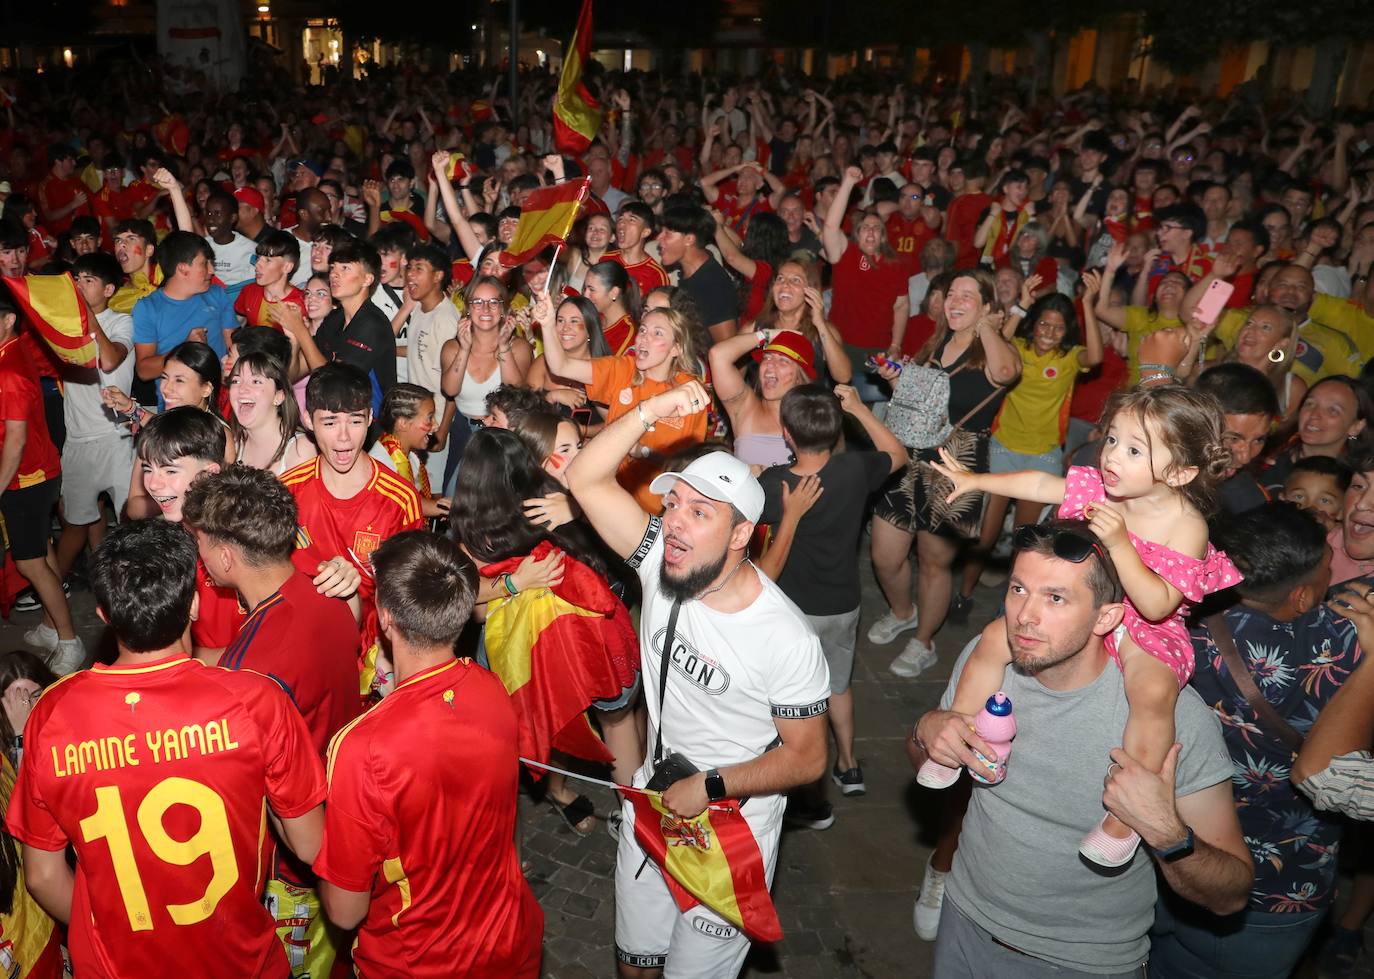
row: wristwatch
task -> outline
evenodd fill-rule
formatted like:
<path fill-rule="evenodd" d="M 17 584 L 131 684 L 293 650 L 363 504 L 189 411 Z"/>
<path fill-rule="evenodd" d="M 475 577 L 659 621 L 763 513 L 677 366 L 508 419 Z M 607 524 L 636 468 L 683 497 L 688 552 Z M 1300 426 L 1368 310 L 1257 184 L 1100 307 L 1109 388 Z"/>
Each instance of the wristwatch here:
<path fill-rule="evenodd" d="M 726 798 L 727 794 L 723 778 L 717 769 L 710 769 L 705 774 L 705 786 L 709 801 L 717 802 Z"/>
<path fill-rule="evenodd" d="M 1155 855 L 1160 859 L 1167 862 L 1173 862 L 1194 853 L 1195 839 L 1193 828 L 1185 826 L 1186 834 L 1182 840 L 1164 847 L 1154 849 Z"/>

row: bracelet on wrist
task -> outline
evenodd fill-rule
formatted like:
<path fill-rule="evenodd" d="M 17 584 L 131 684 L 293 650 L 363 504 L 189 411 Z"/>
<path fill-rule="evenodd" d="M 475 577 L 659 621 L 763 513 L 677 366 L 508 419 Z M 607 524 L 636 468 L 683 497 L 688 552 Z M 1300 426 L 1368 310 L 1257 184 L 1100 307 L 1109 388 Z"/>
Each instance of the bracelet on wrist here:
<path fill-rule="evenodd" d="M 497 580 L 505 590 L 509 596 L 514 597 L 519 593 L 519 588 L 514 584 L 512 573 L 504 573 Z"/>
<path fill-rule="evenodd" d="M 648 420 L 646 417 L 643 406 L 643 402 L 639 402 L 636 406 L 637 413 L 645 433 L 655 430 L 655 423 Z"/>

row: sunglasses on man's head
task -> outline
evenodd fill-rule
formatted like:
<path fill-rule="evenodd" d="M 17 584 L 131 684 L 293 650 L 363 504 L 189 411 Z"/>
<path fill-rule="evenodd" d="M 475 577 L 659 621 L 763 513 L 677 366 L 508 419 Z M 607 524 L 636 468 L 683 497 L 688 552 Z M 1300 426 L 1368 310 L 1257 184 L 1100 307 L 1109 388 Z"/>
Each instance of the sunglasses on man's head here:
<path fill-rule="evenodd" d="M 1107 573 L 1114 583 L 1118 581 L 1116 571 L 1103 546 L 1097 539 L 1076 531 L 1067 529 L 1055 529 L 1039 524 L 1026 524 L 1017 528 L 1013 537 L 1013 554 L 1032 549 L 1046 539 L 1052 539 L 1052 551 L 1055 557 L 1079 565 L 1095 552 Z"/>

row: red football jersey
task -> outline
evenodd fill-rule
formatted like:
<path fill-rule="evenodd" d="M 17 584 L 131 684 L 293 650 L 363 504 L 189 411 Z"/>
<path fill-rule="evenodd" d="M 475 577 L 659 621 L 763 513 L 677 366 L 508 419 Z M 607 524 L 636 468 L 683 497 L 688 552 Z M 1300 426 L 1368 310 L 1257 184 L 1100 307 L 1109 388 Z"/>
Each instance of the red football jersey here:
<path fill-rule="evenodd" d="M 358 681 L 359 629 L 346 602 L 319 594 L 310 577 L 298 572 L 250 612 L 219 661 L 221 668 L 254 670 L 277 680 L 302 714 L 319 755 L 323 757 L 330 739 L 358 713 Z"/>
<path fill-rule="evenodd" d="M 403 682 L 379 704 L 341 732 L 330 746 L 325 840 L 313 868 L 320 877 L 346 890 L 371 893 L 371 903 L 352 952 L 361 976 L 425 979 L 456 976 L 537 977 L 539 970 L 543 915 L 520 869 L 514 838 L 518 781 L 516 712 L 499 678 L 465 658 L 427 670 Z"/>
<path fill-rule="evenodd" d="M 0 346 L 0 420 L 27 423 L 27 434 L 16 473 L 6 489 L 15 490 L 39 484 L 57 477 L 61 473 L 60 458 L 49 434 L 43 400 L 36 370 L 25 348 L 22 334 Z M 0 427 L 0 446 L 4 443 Z"/>
<path fill-rule="evenodd" d="M 887 218 L 886 227 L 890 245 L 907 264 L 910 274 L 914 275 L 921 271 L 920 253 L 926 244 L 937 235 L 937 230 L 930 227 L 920 215 L 909 221 L 903 217 L 900 211 L 895 211 Z"/>
<path fill-rule="evenodd" d="M 422 510 L 415 487 L 367 456 L 361 460 L 372 467 L 373 473 L 364 489 L 349 499 L 337 499 L 325 487 L 321 474 L 322 459 L 316 457 L 282 474 L 281 480 L 296 499 L 299 527 L 298 548 L 293 559 L 300 570 L 313 578 L 320 562 L 342 555 L 352 561 L 362 574 L 359 596 L 369 601 L 375 588 L 369 556 L 384 540 L 402 531 L 422 528 Z"/>
<path fill-rule="evenodd" d="M 649 256 L 639 263 L 629 264 L 619 251 L 606 254 L 607 259 L 615 261 L 623 266 L 630 277 L 634 279 L 639 286 L 641 301 L 654 289 L 671 284 L 670 280 L 662 265 Z"/>
<path fill-rule="evenodd" d="M 266 806 L 285 819 L 301 816 L 324 800 L 324 773 L 303 721 L 277 683 L 257 673 L 218 670 L 181 655 L 135 666 L 99 666 L 67 676 L 46 691 L 35 707 L 25 730 L 26 756 L 8 813 L 7 827 L 20 842 L 52 852 L 74 845 L 77 863 L 69 941 L 76 975 L 134 977 L 172 975 L 235 978 L 286 975 L 288 962 L 261 899 L 271 847 Z"/>
<path fill-rule="evenodd" d="M 256 282 L 249 282 L 240 291 L 234 303 L 234 312 L 245 317 L 246 325 L 272 328 L 279 332 L 283 332 L 283 327 L 273 316 L 273 307 L 284 305 L 296 306 L 304 319 L 306 317 L 304 292 L 295 287 L 290 287 L 284 298 L 276 302 L 267 299 L 264 288 Z"/>
<path fill-rule="evenodd" d="M 196 567 L 196 586 L 199 603 L 197 616 L 191 626 L 192 642 L 197 647 L 207 649 L 224 649 L 233 641 L 246 614 L 235 591 L 215 584 L 198 557 Z"/>

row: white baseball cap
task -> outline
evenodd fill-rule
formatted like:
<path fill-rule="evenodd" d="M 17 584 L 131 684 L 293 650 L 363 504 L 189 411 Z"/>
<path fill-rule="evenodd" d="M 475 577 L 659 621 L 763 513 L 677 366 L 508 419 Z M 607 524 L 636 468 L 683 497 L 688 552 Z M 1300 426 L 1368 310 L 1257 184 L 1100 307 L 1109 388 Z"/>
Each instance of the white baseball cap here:
<path fill-rule="evenodd" d="M 662 473 L 653 480 L 650 486 L 651 493 L 665 494 L 672 489 L 674 482 L 680 480 L 687 483 L 707 498 L 732 504 L 750 522 L 757 523 L 764 507 L 764 491 L 747 464 L 731 454 L 723 451 L 715 451 L 696 459 L 682 471 Z"/>

